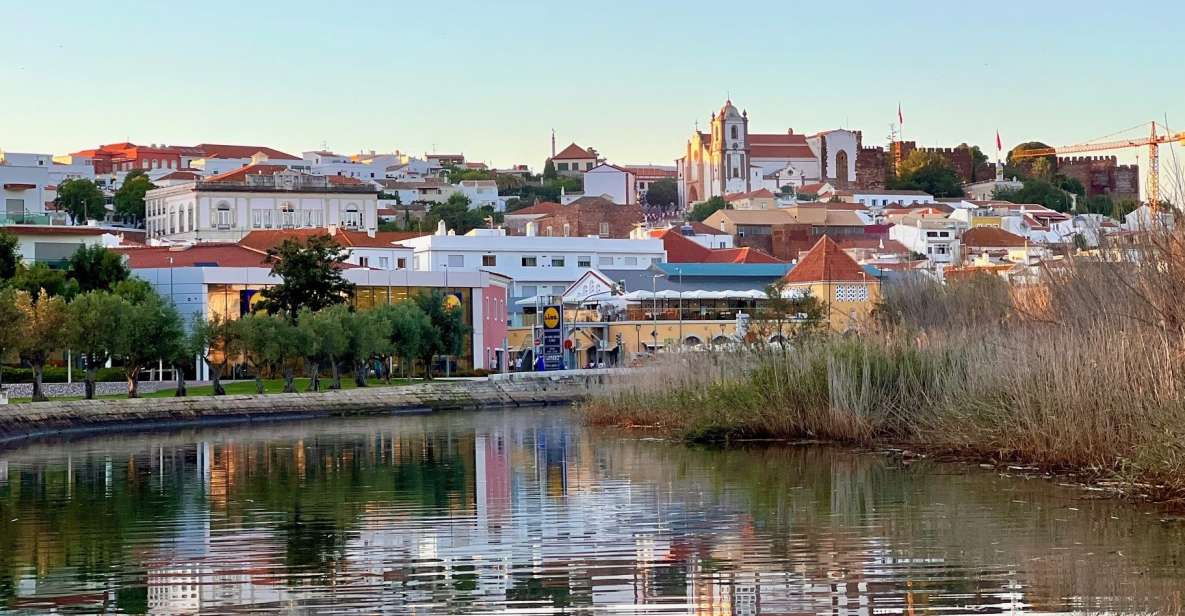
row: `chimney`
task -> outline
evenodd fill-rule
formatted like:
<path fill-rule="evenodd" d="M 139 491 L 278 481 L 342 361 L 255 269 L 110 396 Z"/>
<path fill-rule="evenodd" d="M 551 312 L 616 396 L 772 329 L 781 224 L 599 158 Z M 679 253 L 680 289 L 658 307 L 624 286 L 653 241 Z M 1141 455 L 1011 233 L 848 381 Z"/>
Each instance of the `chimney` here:
<path fill-rule="evenodd" d="M 529 237 L 533 237 L 537 235 L 537 226 L 536 222 L 532 221 L 527 223 L 525 231 L 525 235 Z"/>
<path fill-rule="evenodd" d="M 440 236 L 444 236 L 448 234 L 447 227 L 444 220 L 440 220 L 438 223 L 437 228 L 435 235 Z"/>

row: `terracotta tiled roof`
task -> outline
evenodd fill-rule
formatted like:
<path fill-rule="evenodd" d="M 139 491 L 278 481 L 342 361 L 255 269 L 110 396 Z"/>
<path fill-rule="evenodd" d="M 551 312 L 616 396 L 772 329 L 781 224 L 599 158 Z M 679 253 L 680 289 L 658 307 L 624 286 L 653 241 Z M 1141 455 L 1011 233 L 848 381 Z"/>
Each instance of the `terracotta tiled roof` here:
<path fill-rule="evenodd" d="M 755 158 L 814 158 L 814 153 L 810 148 L 806 141 L 805 135 L 789 133 L 781 134 L 755 134 L 751 133 L 747 136 L 750 155 Z"/>
<path fill-rule="evenodd" d="M 206 178 L 206 182 L 216 182 L 237 183 L 245 181 L 246 176 L 251 175 L 274 175 L 288 170 L 288 168 L 282 165 L 254 164 L 220 174 L 214 175 Z"/>
<path fill-rule="evenodd" d="M 552 202 L 541 202 L 534 205 L 511 212 L 507 212 L 505 216 L 549 215 L 564 211 L 564 206 L 560 204 Z"/>
<path fill-rule="evenodd" d="M 787 283 L 794 284 L 821 282 L 852 282 L 869 280 L 865 270 L 834 241 L 829 236 L 823 236 L 799 262 L 785 275 L 784 279 Z"/>
<path fill-rule="evenodd" d="M 324 177 L 326 177 L 329 184 L 340 185 L 360 185 L 365 183 L 361 180 L 353 177 L 334 175 L 329 175 Z"/>
<path fill-rule="evenodd" d="M 314 236 L 329 235 L 342 247 L 369 247 L 392 248 L 399 247 L 398 242 L 427 234 L 419 232 L 376 232 L 374 237 L 370 237 L 366 232 L 338 228 L 332 234 L 329 228 L 316 228 L 281 230 L 253 230 L 240 240 L 239 245 L 260 252 L 264 252 L 279 245 L 286 239 L 293 239 L 303 242 Z"/>
<path fill-rule="evenodd" d="M 262 153 L 269 159 L 301 160 L 299 157 L 265 146 L 214 144 L 197 144 L 196 148 L 204 153 L 205 157 L 224 159 L 251 158 L 258 153 Z"/>
<path fill-rule="evenodd" d="M 797 189 L 797 193 L 810 194 L 816 194 L 824 188 L 826 184 L 819 182 L 804 184 Z"/>
<path fill-rule="evenodd" d="M 969 229 L 962 235 L 962 243 L 966 246 L 1001 248 L 1022 247 L 1026 244 L 1025 238 L 995 227 L 980 226 Z"/>
<path fill-rule="evenodd" d="M 555 160 L 586 159 L 595 158 L 594 155 L 585 149 L 573 143 L 572 143 L 555 155 L 552 159 Z"/>
<path fill-rule="evenodd" d="M 733 202 L 744 199 L 755 198 L 774 198 L 775 196 L 772 192 L 765 188 L 762 188 L 754 191 L 738 193 L 732 193 L 724 196 L 724 199 L 729 202 Z"/>
<path fill-rule="evenodd" d="M 711 249 L 683 235 L 678 227 L 673 227 L 662 231 L 657 237 L 663 240 L 668 263 L 785 263 L 755 248 L 743 248 Z"/>
<path fill-rule="evenodd" d="M 265 255 L 237 244 L 225 243 L 202 243 L 176 250 L 169 247 L 151 247 L 117 248 L 113 249 L 128 257 L 128 266 L 133 269 L 150 268 L 187 267 L 202 265 L 225 267 L 267 267 L 267 259 Z"/>
<path fill-rule="evenodd" d="M 170 180 L 178 180 L 187 181 L 196 180 L 201 177 L 200 173 L 190 171 L 178 170 L 161 177 L 157 179 L 157 181 Z"/>
<path fill-rule="evenodd" d="M 677 177 L 677 171 L 672 169 L 667 169 L 656 167 L 637 165 L 631 166 L 623 166 L 621 168 L 632 173 L 637 177 L 642 179 L 663 178 L 673 178 Z"/>

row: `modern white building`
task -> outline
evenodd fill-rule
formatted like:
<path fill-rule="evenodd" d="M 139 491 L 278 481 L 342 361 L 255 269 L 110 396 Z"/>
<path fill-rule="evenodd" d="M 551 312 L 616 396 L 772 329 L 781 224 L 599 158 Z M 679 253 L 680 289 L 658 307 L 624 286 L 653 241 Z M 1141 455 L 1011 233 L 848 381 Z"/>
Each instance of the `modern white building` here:
<path fill-rule="evenodd" d="M 539 295 L 559 295 L 569 285 L 590 269 L 643 270 L 666 258 L 662 241 L 658 239 L 607 239 L 596 237 L 545 237 L 535 235 L 530 223 L 527 236 L 508 236 L 503 229 L 476 229 L 464 235 L 453 235 L 439 228 L 436 234 L 408 239 L 400 243 L 413 249 L 413 269 L 421 271 L 452 272 L 482 270 L 495 272 L 513 279 L 512 298 L 524 298 Z"/>
<path fill-rule="evenodd" d="M 624 168 L 607 163 L 601 163 L 586 171 L 584 175 L 584 195 L 603 197 L 617 204 L 633 204 L 638 202 L 636 176 L 630 171 Z"/>
<path fill-rule="evenodd" d="M 16 236 L 18 253 L 25 264 L 43 263 L 53 266 L 59 266 L 68 259 L 81 247 L 98 245 L 112 248 L 129 243 L 142 243 L 144 239 L 144 231 L 97 225 L 58 225 L 19 224 L 15 225 L 5 225 L 0 228 Z"/>
<path fill-rule="evenodd" d="M 894 205 L 910 206 L 910 205 L 936 203 L 935 197 L 922 191 L 914 190 L 894 190 L 883 189 L 875 191 L 840 191 L 836 192 L 839 201 L 851 203 L 859 203 L 871 208 L 881 208 Z"/>
<path fill-rule="evenodd" d="M 149 191 L 146 196 L 146 229 L 149 240 L 189 242 L 236 242 L 254 229 L 293 229 L 337 226 L 347 229 L 374 232 L 377 228 L 377 189 L 373 184 L 352 178 L 308 175 L 277 165 L 253 165 L 227 173 Z"/>
<path fill-rule="evenodd" d="M 54 157 L 48 154 L 6 152 L 0 151 L 0 222 L 47 222 L 41 219 L 47 214 L 47 206 L 55 200 L 57 185 L 68 179 L 94 179 L 94 168 L 84 161 L 61 163 L 55 162 Z"/>
<path fill-rule="evenodd" d="M 912 252 L 925 255 L 933 266 L 946 266 L 958 262 L 960 245 L 959 236 L 965 225 L 959 221 L 937 217 L 922 217 L 911 215 L 893 217 L 894 224 L 889 230 L 889 239 L 896 240 Z"/>

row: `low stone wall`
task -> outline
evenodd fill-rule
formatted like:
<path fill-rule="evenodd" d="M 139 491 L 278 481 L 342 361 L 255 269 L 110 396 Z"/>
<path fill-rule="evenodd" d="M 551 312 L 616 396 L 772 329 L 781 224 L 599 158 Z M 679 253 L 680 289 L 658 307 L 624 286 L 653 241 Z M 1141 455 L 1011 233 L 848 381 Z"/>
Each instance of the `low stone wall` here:
<path fill-rule="evenodd" d="M 283 420 L 316 417 L 418 412 L 452 409 L 475 409 L 564 404 L 580 400 L 602 386 L 607 375 L 599 371 L 544 374 L 539 377 L 507 378 L 459 381 L 443 381 L 403 386 L 377 387 L 310 393 L 173 398 L 54 401 L 0 407 L 0 444 L 39 436 L 106 431 L 168 428 L 193 424 Z"/>

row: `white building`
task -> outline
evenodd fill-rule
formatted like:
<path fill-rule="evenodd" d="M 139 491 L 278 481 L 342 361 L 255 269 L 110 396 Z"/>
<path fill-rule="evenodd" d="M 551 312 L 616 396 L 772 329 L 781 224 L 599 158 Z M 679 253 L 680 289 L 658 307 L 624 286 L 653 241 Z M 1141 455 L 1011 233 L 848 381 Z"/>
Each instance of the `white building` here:
<path fill-rule="evenodd" d="M 17 222 L 47 222 L 41 218 L 47 214 L 47 208 L 56 198 L 56 187 L 67 179 L 94 179 L 94 169 L 84 160 L 61 163 L 55 162 L 54 157 L 48 154 L 0 152 L 0 221 Z"/>
<path fill-rule="evenodd" d="M 293 229 L 338 226 L 348 229 L 372 232 L 377 229 L 377 188 L 372 184 L 351 178 L 302 174 L 279 165 L 254 165 L 197 181 L 151 190 L 146 195 L 146 229 L 149 240 L 195 242 L 238 241 L 253 229 Z"/>
<path fill-rule="evenodd" d="M 836 195 L 841 202 L 859 203 L 871 208 L 882 208 L 894 205 L 907 206 L 911 205 L 936 203 L 935 197 L 923 191 L 915 190 L 896 190 L 883 189 L 875 191 L 836 191 Z"/>
<path fill-rule="evenodd" d="M 17 225 L 6 225 L 0 228 L 16 236 L 18 253 L 22 261 L 27 264 L 42 263 L 57 266 L 69 258 L 81 247 L 98 245 L 111 248 L 120 246 L 127 242 L 141 244 L 144 240 L 144 231 L 96 225 L 59 225 L 19 224 Z"/>
<path fill-rule="evenodd" d="M 945 266 L 958 262 L 960 245 L 959 236 L 965 225 L 958 221 L 945 218 L 906 215 L 893 218 L 894 225 L 889 229 L 889 238 L 899 242 L 912 252 L 925 255 L 933 266 Z"/>
<path fill-rule="evenodd" d="M 601 163 L 586 171 L 584 175 L 584 195 L 601 196 L 617 204 L 633 204 L 638 202 L 636 177 L 630 170 L 607 163 Z"/>
<path fill-rule="evenodd" d="M 457 191 L 465 195 L 470 201 L 470 209 L 476 209 L 488 206 L 498 213 L 506 210 L 506 198 L 499 196 L 496 180 L 464 180 L 455 185 Z"/>
<path fill-rule="evenodd" d="M 346 177 L 369 181 L 381 180 L 387 178 L 387 169 L 394 161 L 393 156 L 389 158 L 376 156 L 369 162 L 356 160 L 352 157 L 325 151 L 307 151 L 302 153 L 302 157 L 310 166 L 310 173 L 317 175 Z"/>
<path fill-rule="evenodd" d="M 508 236 L 503 229 L 476 229 L 464 235 L 451 235 L 439 228 L 436 234 L 404 240 L 401 244 L 412 247 L 414 254 L 414 269 L 440 272 L 486 270 L 507 276 L 514 280 L 511 297 L 521 298 L 562 293 L 565 288 L 590 269 L 645 269 L 666 258 L 662 241 L 657 239 L 607 239 L 596 237 L 544 237 L 535 235 L 529 222 L 527 236 Z"/>

